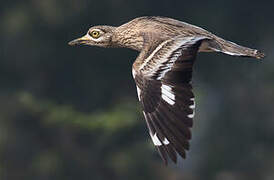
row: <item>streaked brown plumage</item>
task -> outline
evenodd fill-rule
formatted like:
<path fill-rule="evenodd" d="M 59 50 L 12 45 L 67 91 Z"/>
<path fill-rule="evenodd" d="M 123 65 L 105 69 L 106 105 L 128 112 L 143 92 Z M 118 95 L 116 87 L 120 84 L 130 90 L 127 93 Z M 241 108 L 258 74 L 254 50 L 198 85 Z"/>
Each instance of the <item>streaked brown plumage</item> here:
<path fill-rule="evenodd" d="M 257 50 L 244 47 L 223 39 L 201 28 L 174 19 L 162 17 L 140 17 L 118 27 L 106 26 L 95 26 L 89 29 L 88 33 L 81 38 L 71 41 L 70 45 L 82 44 L 86 45 L 106 47 L 121 47 L 130 48 L 141 52 L 133 64 L 132 72 L 137 88 L 138 98 L 141 103 L 148 128 L 153 142 L 165 163 L 167 164 L 168 156 L 175 164 L 177 160 L 176 151 L 181 157 L 185 158 L 185 151 L 189 149 L 189 141 L 191 137 L 190 129 L 193 123 L 195 103 L 191 82 L 193 65 L 198 52 L 220 52 L 235 56 L 253 57 L 259 59 L 263 58 L 265 55 Z"/>

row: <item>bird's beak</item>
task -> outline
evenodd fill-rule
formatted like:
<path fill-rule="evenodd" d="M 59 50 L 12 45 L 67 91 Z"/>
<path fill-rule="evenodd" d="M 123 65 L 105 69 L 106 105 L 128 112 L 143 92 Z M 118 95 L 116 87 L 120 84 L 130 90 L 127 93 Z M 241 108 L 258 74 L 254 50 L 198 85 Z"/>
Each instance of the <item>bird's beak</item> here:
<path fill-rule="evenodd" d="M 91 38 L 87 35 L 83 36 L 83 37 L 70 41 L 68 44 L 72 46 L 77 45 L 85 44 L 89 41 L 90 41 Z"/>

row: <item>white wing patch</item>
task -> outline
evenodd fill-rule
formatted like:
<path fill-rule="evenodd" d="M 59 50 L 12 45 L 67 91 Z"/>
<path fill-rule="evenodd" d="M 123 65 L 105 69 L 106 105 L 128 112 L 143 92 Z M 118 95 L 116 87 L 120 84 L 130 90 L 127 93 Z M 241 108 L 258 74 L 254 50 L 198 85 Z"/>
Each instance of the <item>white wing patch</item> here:
<path fill-rule="evenodd" d="M 166 137 L 163 142 L 166 146 L 167 144 L 168 146 L 169 142 Z"/>
<path fill-rule="evenodd" d="M 132 68 L 132 74 L 134 79 L 135 79 L 136 73 L 137 72 L 133 69 L 135 68 Z"/>
<path fill-rule="evenodd" d="M 194 111 L 195 107 L 195 100 L 196 99 L 192 98 L 189 100 L 193 101 L 193 105 L 190 105 L 189 108 L 193 109 L 193 113 L 188 115 L 187 117 L 190 118 L 194 118 L 195 114 L 195 109 Z"/>
<path fill-rule="evenodd" d="M 189 106 L 189 108 L 194 109 L 195 109 L 196 104 L 195 103 L 195 99 L 193 98 L 189 99 L 194 102 L 193 103 L 193 104 Z"/>
<path fill-rule="evenodd" d="M 170 99 L 163 94 L 162 93 L 162 98 L 168 103 L 171 105 L 174 105 L 176 103 Z"/>
<path fill-rule="evenodd" d="M 165 101 L 171 105 L 174 105 L 175 103 L 175 96 L 172 91 L 172 88 L 171 87 L 164 84 L 162 84 L 161 89 L 161 96 Z"/>
<path fill-rule="evenodd" d="M 137 93 L 139 101 L 141 101 L 141 89 L 137 86 L 139 85 L 136 85 L 137 91 Z M 132 73 L 134 80 L 136 76 L 136 70 L 135 72 L 134 68 L 132 68 Z"/>
<path fill-rule="evenodd" d="M 162 144 L 157 136 L 156 132 L 154 135 L 150 132 L 150 135 L 154 145 L 157 146 L 161 146 Z"/>
<path fill-rule="evenodd" d="M 157 146 L 161 146 L 162 144 L 157 135 L 157 133 L 156 133 L 153 135 L 150 131 L 150 135 L 154 145 Z M 168 138 L 164 138 L 163 144 L 166 145 L 170 144 L 168 143 L 170 142 L 166 139 Z"/>
<path fill-rule="evenodd" d="M 195 115 L 195 111 L 193 111 L 193 113 L 188 115 L 188 118 L 193 118 Z"/>
<path fill-rule="evenodd" d="M 141 92 L 140 88 L 136 85 L 137 91 L 137 93 L 139 101 L 141 100 Z"/>

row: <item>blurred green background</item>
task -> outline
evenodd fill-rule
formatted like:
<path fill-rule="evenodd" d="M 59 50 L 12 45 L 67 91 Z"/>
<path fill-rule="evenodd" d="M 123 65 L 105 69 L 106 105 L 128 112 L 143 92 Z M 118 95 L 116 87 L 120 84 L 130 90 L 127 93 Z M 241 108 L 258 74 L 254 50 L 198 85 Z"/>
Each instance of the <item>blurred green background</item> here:
<path fill-rule="evenodd" d="M 217 0 L 207 1 L 184 1 L 180 0 L 168 1 L 161 0 L 155 1 L 140 0 L 136 1 L 116 0 L 57 0 L 15 0 L 11 1 L 2 1 L 0 7 L 0 58 L 0 180 L 103 180 L 107 179 L 132 180 L 148 179 L 171 180 L 274 180 L 274 60 L 273 46 L 274 36 L 273 10 L 274 2 L 265 0 L 259 1 L 244 0 L 221 1 Z M 180 160 L 178 165 L 164 166 L 152 144 L 137 101 L 135 85 L 131 75 L 131 66 L 138 53 L 128 49 L 106 49 L 94 47 L 69 47 L 66 42 L 85 34 L 89 27 L 97 24 L 119 25 L 142 15 L 157 15 L 170 17 L 200 26 L 220 36 L 246 46 L 261 49 L 268 55 L 263 61 L 246 58 L 233 57 L 215 53 L 207 54 L 199 54 L 195 66 L 193 83 L 197 101 L 197 107 L 191 147 L 186 160 Z"/>

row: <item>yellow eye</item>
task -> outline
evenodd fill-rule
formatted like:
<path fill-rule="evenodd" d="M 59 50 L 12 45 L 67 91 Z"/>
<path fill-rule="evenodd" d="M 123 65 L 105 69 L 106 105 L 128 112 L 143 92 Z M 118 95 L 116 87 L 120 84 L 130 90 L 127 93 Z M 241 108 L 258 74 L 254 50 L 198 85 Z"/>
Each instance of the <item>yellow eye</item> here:
<path fill-rule="evenodd" d="M 96 30 L 94 30 L 89 33 L 93 38 L 99 38 L 100 34 L 100 32 Z"/>

